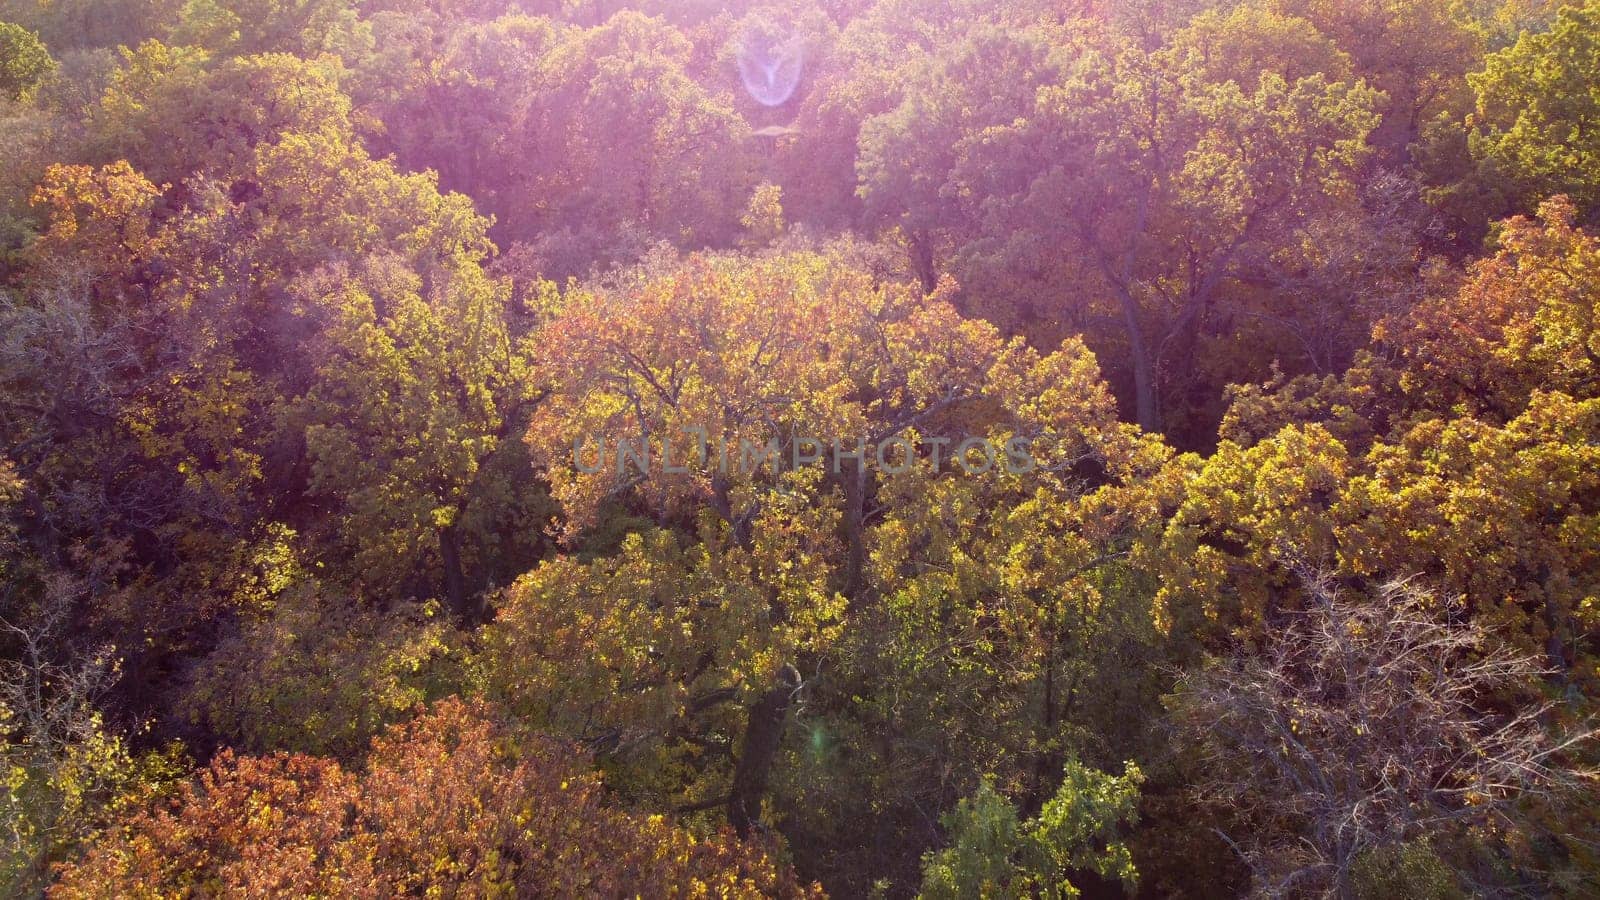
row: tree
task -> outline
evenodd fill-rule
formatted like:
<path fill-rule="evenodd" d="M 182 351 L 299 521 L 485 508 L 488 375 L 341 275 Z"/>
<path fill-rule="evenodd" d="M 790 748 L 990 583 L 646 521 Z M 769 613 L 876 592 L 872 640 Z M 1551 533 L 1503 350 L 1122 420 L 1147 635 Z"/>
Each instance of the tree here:
<path fill-rule="evenodd" d="M 1070 760 L 1061 788 L 1034 819 L 1021 823 L 1016 810 L 985 780 L 972 797 L 965 799 L 944 820 L 951 837 L 951 847 L 927 855 L 920 896 L 929 898 L 996 897 L 1078 897 L 1082 893 L 1068 877 L 1083 871 L 1131 887 L 1137 876 L 1128 847 L 1117 839 L 1121 823 L 1137 821 L 1135 809 L 1142 775 L 1136 766 L 1127 762 L 1124 776 L 1110 776 Z"/>
<path fill-rule="evenodd" d="M 355 272 L 340 266 L 310 275 L 300 287 L 308 308 L 328 326 L 313 361 L 319 377 L 293 415 L 303 425 L 310 470 L 309 492 L 335 503 L 338 519 L 333 533 L 370 584 L 387 593 L 402 594 L 420 556 L 439 568 L 443 598 L 459 618 L 477 617 L 468 600 L 486 587 L 479 576 L 488 566 L 471 534 L 463 534 L 467 509 L 474 504 L 504 507 L 520 492 L 495 484 L 502 496 L 486 496 L 479 475 L 523 421 L 529 396 L 521 387 L 527 356 L 506 334 L 506 284 L 490 281 L 479 267 L 462 260 L 418 273 L 394 256 L 366 259 Z M 375 478 L 368 467 L 375 454 L 393 461 L 382 477 Z M 422 542 L 436 546 L 418 553 Z"/>
<path fill-rule="evenodd" d="M 179 4 L 173 0 L 114 0 L 108 3 L 97 0 L 52 0 L 44 4 L 32 0 L 3 0 L 0 4 L 0 21 L 16 23 L 39 35 L 42 41 L 59 55 L 91 48 L 109 48 L 121 45 L 134 46 L 147 39 L 159 36 L 164 27 L 174 20 Z"/>
<path fill-rule="evenodd" d="M 114 648 L 103 647 L 86 653 L 73 645 L 65 631 L 76 594 L 86 587 L 64 573 L 53 573 L 37 605 L 24 603 L 26 575 L 0 562 L 0 582 L 6 619 L 0 619 L 0 641 L 6 655 L 0 662 L 0 772 L 4 787 L 0 800 L 0 887 L 17 896 L 37 893 L 48 883 L 50 867 L 75 852 L 80 843 L 119 809 L 165 777 L 172 777 L 178 761 L 178 751 L 138 756 L 106 721 L 100 707 L 118 672 Z M 0 504 L 14 503 L 5 471 L 0 468 Z M 10 559 L 15 548 L 0 543 L 0 559 Z M 9 620 L 26 615 L 26 626 Z"/>
<path fill-rule="evenodd" d="M 132 551 L 132 536 L 164 515 L 177 515 L 175 502 L 154 477 L 142 451 L 119 428 L 119 417 L 142 385 L 135 298 L 148 298 L 141 268 L 156 259 L 168 244 L 154 233 L 152 216 L 160 192 L 130 168 L 124 165 L 95 170 L 88 167 L 53 166 L 33 198 L 50 225 L 28 249 L 21 289 L 0 299 L 6 341 L 0 348 L 0 418 L 13 464 L 24 483 L 19 531 L 34 568 L 75 570 L 103 584 L 120 580 L 119 568 Z M 110 588 L 94 598 L 101 610 L 110 610 L 127 597 Z M 144 614 L 148 621 L 159 620 L 153 596 Z M 105 642 L 126 643 L 102 633 Z"/>
<path fill-rule="evenodd" d="M 169 803 L 138 809 L 100 837 L 81 860 L 64 868 L 50 896 L 66 898 L 211 890 L 379 897 L 416 892 L 479 896 L 506 892 L 531 896 L 566 896 L 576 893 L 661 895 L 670 892 L 738 897 L 821 895 L 772 863 L 761 847 L 739 844 L 725 834 L 703 839 L 654 817 L 638 817 L 604 805 L 599 779 L 567 744 L 511 732 L 483 707 L 453 700 L 375 739 L 364 773 L 352 774 L 330 760 L 304 756 L 241 757 L 225 750 Z"/>
<path fill-rule="evenodd" d="M 130 685 L 171 663 L 170 653 L 197 652 L 237 615 L 252 616 L 273 599 L 265 563 L 290 538 L 309 565 L 332 565 L 340 598 L 441 598 L 465 621 L 476 613 L 473 597 L 538 553 L 538 534 L 510 535 L 507 523 L 537 512 L 543 491 L 532 479 L 511 479 L 506 461 L 524 457 L 520 443 L 502 440 L 522 427 L 522 353 L 505 332 L 506 285 L 485 275 L 488 225 L 460 195 L 442 195 L 430 176 L 405 176 L 351 144 L 347 127 L 295 131 L 307 117 L 291 116 L 273 133 L 271 112 L 342 102 L 326 82 L 308 75 L 300 91 L 263 101 L 259 114 L 201 116 L 200 134 L 215 126 L 217 155 L 173 186 L 157 187 L 126 164 L 55 169 L 36 195 L 49 225 L 27 252 L 17 295 L 6 297 L 5 426 L 34 508 L 29 538 L 64 563 L 71 551 L 103 555 L 115 586 L 141 583 L 140 602 L 95 603 L 80 611 L 86 625 L 129 649 Z M 356 446 L 410 454 L 422 433 L 431 437 L 425 456 L 392 461 L 390 482 L 363 494 L 367 473 L 348 454 Z M 296 62 L 277 57 L 223 65 L 213 83 L 238 85 L 306 73 Z M 402 419 L 380 411 L 388 394 L 407 398 Z M 361 392 L 365 413 L 335 405 L 352 390 Z M 239 102 L 261 100 L 246 89 Z"/>
<path fill-rule="evenodd" d="M 1177 629 L 1205 641 L 1264 640 L 1281 615 L 1304 608 L 1309 599 L 1294 572 L 1299 565 L 1324 567 L 1375 580 L 1420 574 L 1463 601 L 1465 612 L 1524 653 L 1544 653 L 1552 670 L 1575 683 L 1586 683 L 1593 671 L 1586 661 L 1596 625 L 1590 603 L 1595 542 L 1589 527 L 1594 515 L 1595 400 L 1580 401 L 1555 393 L 1536 395 L 1525 412 L 1502 427 L 1471 418 L 1425 420 L 1355 454 L 1320 423 L 1290 426 L 1246 449 L 1226 442 L 1190 482 L 1190 491 L 1168 524 L 1155 565 L 1163 575 L 1158 599 Z"/>
<path fill-rule="evenodd" d="M 1291 424 L 1322 423 L 1350 447 L 1364 450 L 1390 433 L 1427 420 L 1467 415 L 1498 426 L 1522 414 L 1539 390 L 1555 390 L 1580 401 L 1595 398 L 1593 313 L 1597 288 L 1591 275 L 1597 254 L 1596 240 L 1576 226 L 1576 211 L 1564 196 L 1542 203 L 1538 219 L 1517 217 L 1498 224 L 1500 247 L 1494 255 L 1472 262 L 1464 272 L 1433 265 L 1398 295 L 1395 308 L 1376 319 L 1372 352 L 1364 352 L 1343 376 L 1308 379 L 1279 378 L 1265 388 L 1244 385 L 1233 390 L 1234 405 L 1223 426 L 1223 437 L 1248 446 Z"/>
<path fill-rule="evenodd" d="M 657 240 L 688 247 L 731 243 L 739 234 L 739 214 L 758 182 L 747 125 L 733 110 L 731 96 L 699 84 L 687 74 L 694 48 L 682 34 L 662 21 L 626 11 L 595 27 L 554 29 L 548 21 L 512 16 L 485 22 L 440 23 L 448 38 L 441 51 L 432 47 L 434 32 L 408 33 L 419 59 L 402 61 L 402 73 L 367 76 L 372 88 L 389 94 L 379 99 L 379 115 L 390 124 L 385 141 L 408 168 L 436 168 L 447 187 L 472 193 L 497 219 L 497 236 L 503 243 L 532 243 L 550 277 L 587 273 L 592 266 L 631 261 Z M 385 55 L 373 61 L 388 66 L 397 64 Z"/>
<path fill-rule="evenodd" d="M 1120 748 L 1140 740 L 1099 697 L 1154 703 L 1153 681 L 1111 663 L 1153 656 L 1153 615 L 1124 558 L 1181 493 L 1159 440 L 1119 424 L 1093 358 L 1077 340 L 1044 355 L 957 315 L 940 293 L 925 299 L 914 286 L 878 284 L 838 258 L 795 253 L 757 261 L 701 257 L 621 276 L 610 289 L 569 291 L 535 340 L 546 351 L 536 377 L 548 388 L 527 433 L 563 512 L 556 531 L 575 554 L 548 563 L 508 590 L 490 632 L 492 689 L 521 714 L 597 746 L 618 766 L 620 789 L 699 810 L 739 793 L 741 766 L 782 732 L 783 713 L 804 710 L 813 730 L 878 735 L 847 769 L 783 740 L 770 782 L 780 794 L 774 808 L 811 834 L 818 806 L 841 818 L 843 831 L 911 828 L 916 808 L 941 808 L 972 788 L 978 771 L 991 771 L 1041 803 L 1088 721 L 1106 724 Z M 1030 441 L 1038 468 L 1017 474 L 998 450 Z M 1005 715 L 974 722 L 961 711 L 979 698 Z M 903 838 L 912 870 L 925 831 Z M 975 438 L 997 454 L 985 467 L 968 441 Z M 809 685 L 813 670 L 831 672 L 826 689 Z M 882 797 L 878 812 L 859 807 L 867 797 Z M 615 551 L 617 530 L 635 531 Z"/>
<path fill-rule="evenodd" d="M 1524 32 L 1514 45 L 1489 56 L 1484 70 L 1469 77 L 1478 99 L 1469 137 L 1471 153 L 1480 165 L 1477 181 L 1504 198 L 1504 206 L 1489 210 L 1491 216 L 1516 212 L 1529 213 L 1551 194 L 1568 194 L 1581 220 L 1591 222 L 1600 211 L 1600 180 L 1593 175 L 1600 166 L 1600 106 L 1591 88 L 1600 73 L 1600 4 L 1591 2 L 1563 4 L 1550 30 Z"/>
<path fill-rule="evenodd" d="M 496 623 L 510 689 L 549 718 L 636 761 L 645 786 L 676 756 L 706 757 L 683 781 L 652 787 L 691 804 L 712 804 L 729 789 L 730 703 L 741 699 L 754 709 L 774 686 L 785 665 L 821 650 L 837 632 L 849 579 L 834 570 L 841 546 L 854 546 L 858 572 L 864 495 L 847 490 L 843 505 L 835 494 L 851 476 L 790 462 L 798 435 L 824 439 L 863 428 L 867 400 L 850 396 L 851 381 L 874 373 L 858 355 L 885 353 L 871 344 L 882 329 L 914 328 L 921 313 L 901 289 L 879 287 L 820 258 L 805 256 L 746 263 L 698 258 L 659 276 L 649 273 L 616 291 L 570 293 L 535 339 L 545 351 L 536 377 L 547 389 L 526 436 L 563 510 L 558 532 L 569 546 L 584 548 L 614 497 L 634 506 L 652 529 L 626 539 L 618 555 L 589 564 L 568 557 L 545 564 L 512 589 Z M 904 397 L 908 416 L 933 398 Z M 626 441 L 642 464 L 624 465 Z M 566 676 L 573 665 L 591 674 L 582 680 Z"/>
<path fill-rule="evenodd" d="M 1100 273 L 1120 310 L 1132 360 L 1138 421 L 1147 429 L 1160 430 L 1162 395 L 1185 391 L 1196 366 L 1197 338 L 1212 326 L 1230 282 L 1266 262 L 1276 247 L 1291 241 L 1316 204 L 1338 196 L 1364 153 L 1362 143 L 1372 123 L 1372 93 L 1359 85 L 1330 84 L 1320 75 L 1289 82 L 1269 73 L 1249 95 L 1232 83 L 1198 85 L 1183 71 L 1125 56 L 1103 73 L 1041 95 L 1043 118 L 1059 142 L 1052 162 L 1036 183 L 1051 201 L 1067 211 L 1068 225 Z M 1147 336 L 1147 317 L 1156 323 Z"/>
<path fill-rule="evenodd" d="M 453 638 L 456 631 L 434 604 L 400 604 L 384 611 L 338 595 L 301 573 L 289 572 L 278 576 L 300 579 L 275 594 L 270 611 L 247 611 L 235 632 L 218 640 L 214 649 L 195 665 L 177 711 L 240 752 L 263 753 L 282 751 L 328 756 L 347 761 L 359 758 L 374 735 L 463 685 L 462 650 Z"/>
<path fill-rule="evenodd" d="M 410 171 L 435 170 L 444 188 L 467 193 L 508 225 L 511 237 L 526 240 L 534 237 L 523 219 L 535 213 L 522 207 L 519 185 L 532 176 L 527 170 L 535 140 L 542 156 L 554 152 L 543 144 L 556 142 L 557 136 L 523 132 L 541 126 L 524 121 L 549 87 L 548 57 L 562 41 L 575 39 L 548 20 L 512 15 L 483 20 L 470 17 L 456 18 L 426 6 L 417 9 L 375 12 L 370 19 L 376 40 L 372 54 L 352 61 L 350 83 L 355 104 L 374 113 L 367 139 L 378 154 L 391 152 Z"/>
<path fill-rule="evenodd" d="M 783 234 L 785 226 L 781 187 L 771 183 L 763 183 L 753 193 L 741 219 L 741 224 L 746 232 L 745 242 L 752 247 L 761 247 L 771 244 Z"/>
<path fill-rule="evenodd" d="M 927 810 L 945 809 L 972 791 L 981 772 L 1030 812 L 1049 800 L 1065 759 L 1117 760 L 1143 751 L 1148 740 L 1136 709 L 1156 710 L 1160 682 L 1152 667 L 1163 651 L 1147 584 L 1129 562 L 1134 547 L 1152 536 L 1183 488 L 1162 469 L 1169 453 L 1158 441 L 1116 421 L 1115 404 L 1082 342 L 1069 341 L 1047 356 L 1015 343 L 999 354 L 976 388 L 975 402 L 916 430 L 921 444 L 947 438 L 952 454 L 968 435 L 986 435 L 992 447 L 1027 446 L 1028 471 L 961 472 L 958 464 L 935 465 L 928 453 L 903 472 L 875 472 L 865 592 L 829 661 L 830 687 L 809 698 L 805 725 L 814 740 L 791 751 L 784 802 L 792 839 L 832 868 L 864 846 L 883 845 L 919 850 L 929 845 Z M 890 872 L 897 880 L 918 877 L 915 854 L 896 854 Z"/>
<path fill-rule="evenodd" d="M 356 5 L 344 0 L 185 0 L 174 5 L 177 13 L 165 37 L 220 53 L 239 56 L 266 53 L 281 53 L 312 57 L 324 52 L 347 51 L 364 43 L 363 25 L 358 18 Z"/>
<path fill-rule="evenodd" d="M 10 22 L 0 21 L 0 98 L 15 101 L 27 98 L 42 81 L 52 73 L 57 65 L 48 50 L 35 33 Z"/>
<path fill-rule="evenodd" d="M 1177 567 L 1190 575 L 1168 578 L 1162 593 L 1193 612 L 1198 603 L 1234 626 L 1240 623 L 1214 604 L 1238 602 L 1250 630 L 1271 615 L 1267 600 L 1293 607 L 1297 581 L 1281 565 L 1295 559 L 1381 579 L 1425 573 L 1442 590 L 1465 596 L 1467 608 L 1527 652 L 1542 652 L 1565 677 L 1587 679 L 1587 649 L 1594 627 L 1585 599 L 1593 589 L 1586 575 L 1596 545 L 1583 523 L 1594 513 L 1588 474 L 1597 388 L 1594 372 L 1594 239 L 1572 226 L 1572 206 L 1559 199 L 1544 205 L 1542 222 L 1516 218 L 1503 225 L 1503 249 L 1460 275 L 1434 275 L 1411 307 L 1386 317 L 1376 330 L 1377 351 L 1337 380 L 1289 382 L 1270 392 L 1240 391 L 1220 449 L 1208 462 L 1167 534 Z M 1243 558 L 1253 563 L 1222 573 Z"/>
<path fill-rule="evenodd" d="M 938 255 L 945 231 L 959 229 L 965 204 L 950 177 L 959 160 L 970 153 L 969 147 L 986 139 L 986 129 L 1003 127 L 1031 111 L 1038 88 L 1061 77 L 1065 50 L 1050 39 L 1056 36 L 1039 28 L 1018 32 L 996 25 L 981 25 L 923 65 L 898 106 L 862 125 L 857 169 L 867 213 L 883 224 L 900 229 L 912 258 L 912 266 L 926 293 L 935 290 L 940 272 Z"/>
<path fill-rule="evenodd" d="M 1514 805 L 1526 795 L 1573 790 L 1585 776 L 1571 761 L 1595 733 L 1585 729 L 1554 737 L 1546 730 L 1557 705 L 1528 696 L 1531 683 L 1543 670 L 1536 660 L 1498 646 L 1485 628 L 1452 615 L 1452 607 L 1413 584 L 1391 583 L 1369 598 L 1348 599 L 1324 576 L 1308 576 L 1312 604 L 1291 616 L 1255 651 L 1218 662 L 1186 678 L 1179 695 L 1179 739 L 1199 748 L 1199 794 L 1253 825 L 1237 846 L 1255 872 L 1255 893 L 1264 896 L 1307 893 L 1348 896 L 1354 867 L 1366 855 L 1454 829 L 1486 825 L 1515 828 Z M 1496 700 L 1510 693 L 1518 696 L 1504 707 Z"/>
<path fill-rule="evenodd" d="M 0 103 L 0 155 L 9 160 L 5 171 L 0 173 L 0 271 L 5 271 L 14 263 L 16 252 L 36 236 L 39 223 L 27 201 L 56 158 L 69 124 L 62 118 L 31 105 Z"/>
<path fill-rule="evenodd" d="M 1494 255 L 1472 264 L 1463 280 L 1439 279 L 1416 306 L 1381 322 L 1375 336 L 1398 353 L 1404 373 L 1401 383 L 1412 409 L 1459 411 L 1500 423 L 1518 415 L 1537 391 L 1560 391 L 1580 400 L 1600 396 L 1600 329 L 1594 314 L 1600 299 L 1600 277 L 1594 273 L 1600 261 L 1600 240 L 1576 227 L 1577 211 L 1569 199 L 1559 196 L 1540 205 L 1538 219 L 1516 217 L 1501 224 L 1500 248 Z"/>
<path fill-rule="evenodd" d="M 274 144 L 289 134 L 324 134 L 340 142 L 354 142 L 351 102 L 340 89 L 342 71 L 332 57 L 305 60 L 282 53 L 217 60 L 190 47 L 168 47 L 153 41 L 123 52 L 123 66 L 114 74 L 93 121 L 98 140 L 110 153 L 129 161 L 154 181 L 174 187 L 197 175 L 219 180 L 232 189 L 249 190 L 241 183 L 257 147 Z"/>
<path fill-rule="evenodd" d="M 1194 390 L 1200 340 L 1224 320 L 1230 292 L 1291 245 L 1317 210 L 1347 195 L 1351 174 L 1366 156 L 1365 137 L 1375 123 L 1375 93 L 1360 84 L 1331 83 L 1320 73 L 1291 82 L 1270 72 L 1251 85 L 1206 81 L 1204 66 L 1182 46 L 1151 52 L 1110 39 L 1049 45 L 1055 59 L 1064 44 L 1074 51 L 1041 72 L 1000 75 L 1005 85 L 982 91 L 986 103 L 1014 101 L 989 119 L 941 127 L 939 116 L 917 112 L 933 100 L 912 96 L 897 112 L 873 121 L 863 138 L 863 191 L 916 211 L 925 223 L 947 223 L 972 260 L 991 256 L 990 270 L 1013 264 L 1029 272 L 1044 247 L 1073 247 L 1066 263 L 1074 282 L 1094 284 L 1082 317 L 1118 322 L 1132 378 L 1135 417 L 1146 430 L 1160 430 L 1163 402 Z M 899 130 L 904 122 L 904 153 L 874 150 Z M 940 153 L 957 141 L 954 159 L 924 160 L 917 153 Z M 992 61 L 981 66 L 985 77 L 1012 70 Z M 887 177 L 898 170 L 913 174 L 916 184 L 894 182 Z M 981 297 L 986 283 L 966 286 Z M 980 103 L 955 108 L 992 109 Z M 922 160 L 911 169 L 899 160 Z"/>
<path fill-rule="evenodd" d="M 1351 80 L 1352 59 L 1310 21 L 1284 12 L 1270 4 L 1242 3 L 1226 12 L 1217 8 L 1199 13 L 1171 38 L 1172 46 L 1190 54 L 1202 71 L 1205 80 L 1215 82 L 1232 81 L 1251 92 L 1265 73 L 1276 74 L 1291 84 L 1305 77 L 1320 75 L 1332 83 Z"/>
<path fill-rule="evenodd" d="M 1305 19 L 1352 58 L 1355 74 L 1382 93 L 1376 106 L 1383 119 L 1371 136 L 1382 164 L 1402 169 L 1412 163 L 1414 148 L 1426 124 L 1440 115 L 1458 118 L 1471 106 L 1465 78 L 1480 66 L 1484 50 L 1479 26 L 1467 13 L 1468 6 L 1443 0 L 1275 0 L 1273 5 L 1289 15 Z"/>

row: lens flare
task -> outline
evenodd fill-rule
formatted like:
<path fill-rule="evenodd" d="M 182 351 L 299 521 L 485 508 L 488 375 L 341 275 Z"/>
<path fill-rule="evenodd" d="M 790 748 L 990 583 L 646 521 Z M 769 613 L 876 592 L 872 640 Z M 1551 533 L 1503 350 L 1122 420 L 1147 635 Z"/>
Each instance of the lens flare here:
<path fill-rule="evenodd" d="M 740 41 L 737 59 L 743 85 L 752 98 L 766 107 L 781 106 L 792 98 L 801 81 L 805 59 L 805 43 L 796 35 L 775 35 L 751 32 Z"/>

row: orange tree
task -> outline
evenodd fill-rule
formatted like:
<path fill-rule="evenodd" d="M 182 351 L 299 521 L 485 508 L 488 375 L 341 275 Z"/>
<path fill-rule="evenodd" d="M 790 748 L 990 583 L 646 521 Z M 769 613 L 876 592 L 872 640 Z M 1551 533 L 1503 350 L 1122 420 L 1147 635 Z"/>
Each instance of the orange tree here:
<path fill-rule="evenodd" d="M 49 895 L 64 898 L 207 892 L 385 897 L 416 892 L 472 896 L 664 895 L 672 893 L 737 897 L 816 896 L 821 892 L 801 885 L 754 844 L 740 844 L 726 834 L 698 835 L 654 818 L 633 815 L 604 804 L 600 781 L 569 744 L 510 731 L 486 708 L 448 700 L 416 720 L 376 738 L 363 771 L 351 773 L 330 760 L 306 756 L 239 757 L 227 750 L 169 799 L 130 815 L 96 839 L 81 860 L 63 867 Z"/>

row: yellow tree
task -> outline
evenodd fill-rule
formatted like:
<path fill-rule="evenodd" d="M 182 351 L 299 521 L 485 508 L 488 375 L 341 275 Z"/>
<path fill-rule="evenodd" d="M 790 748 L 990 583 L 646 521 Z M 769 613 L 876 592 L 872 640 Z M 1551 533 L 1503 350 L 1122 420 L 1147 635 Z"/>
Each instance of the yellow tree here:
<path fill-rule="evenodd" d="M 895 417 L 913 418 L 954 397 L 959 385 L 914 379 L 888 351 L 923 327 L 960 327 L 940 305 L 924 306 L 902 287 L 884 287 L 822 258 L 801 256 L 749 263 L 698 258 L 667 274 L 632 278 L 616 291 L 569 293 L 535 341 L 544 349 L 537 377 L 547 393 L 528 429 L 528 440 L 564 510 L 558 530 L 569 544 L 595 545 L 602 512 L 632 509 L 651 528 L 624 541 L 619 558 L 586 563 L 571 558 L 549 562 L 511 589 L 497 624 L 509 689 L 549 707 L 541 714 L 591 727 L 617 749 L 646 751 L 645 781 L 672 775 L 659 753 L 708 757 L 706 778 L 670 779 L 655 788 L 713 805 L 722 789 L 737 823 L 756 816 L 767 762 L 732 786 L 726 760 L 737 727 L 726 708 L 735 699 L 779 713 L 775 721 L 748 716 L 745 759 L 776 737 L 799 676 L 791 666 L 823 650 L 837 631 L 861 564 L 866 468 L 822 465 L 830 441 L 864 437 Z M 869 395 L 871 379 L 889 380 L 897 390 Z M 537 689 L 553 681 L 570 683 L 562 690 Z M 570 680 L 571 665 L 590 675 Z"/>
<path fill-rule="evenodd" d="M 144 580 L 144 608 L 108 603 L 87 612 L 117 631 L 150 638 L 121 642 L 155 661 L 225 617 L 262 612 L 272 590 L 261 561 L 276 552 L 286 533 L 314 561 L 335 565 L 349 594 L 387 599 L 440 597 L 470 619 L 474 594 L 537 552 L 537 537 L 520 542 L 506 525 L 538 507 L 538 485 L 508 476 L 525 452 L 513 436 L 523 400 L 522 353 L 506 335 L 506 286 L 485 276 L 488 224 L 463 196 L 442 194 L 430 175 L 404 175 L 351 143 L 346 129 L 319 127 L 316 115 L 290 116 L 272 130 L 269 99 L 261 117 L 201 117 L 183 127 L 217 128 L 216 155 L 180 172 L 185 181 L 164 191 L 126 165 L 58 169 L 37 194 L 49 225 L 27 255 L 20 298 L 8 304 L 7 431 L 17 436 L 17 462 L 39 493 L 41 541 L 61 554 L 81 540 L 131 564 L 118 581 Z M 218 70 L 244 79 L 290 77 L 303 69 L 269 57 Z M 313 109 L 328 95 L 329 84 L 311 77 L 305 95 Z M 54 369 L 75 374 L 54 386 L 38 376 Z M 372 464 L 390 474 L 380 485 L 370 483 Z"/>
<path fill-rule="evenodd" d="M 943 806 L 972 790 L 981 771 L 1003 772 L 1007 785 L 1043 798 L 1080 740 L 1069 719 L 1111 720 L 1111 709 L 1090 699 L 1099 689 L 1153 701 L 1152 682 L 1119 677 L 1109 655 L 1149 659 L 1158 641 L 1129 563 L 1137 536 L 1158 526 L 1182 482 L 1162 468 L 1169 454 L 1157 440 L 1119 423 L 1092 356 L 1076 341 L 1044 356 L 956 314 L 942 291 L 928 298 L 911 285 L 882 285 L 834 258 L 801 254 L 756 261 L 706 258 L 625 275 L 609 290 L 568 292 L 540 334 L 542 400 L 527 435 L 564 511 L 555 528 L 576 554 L 549 562 L 508 590 L 489 635 L 491 687 L 516 710 L 606 750 L 632 791 L 674 799 L 688 809 L 726 804 L 736 825 L 754 818 L 775 754 L 781 753 L 782 805 L 809 847 L 866 828 L 900 828 L 918 804 Z M 814 735 L 859 731 L 884 770 L 865 762 L 845 770 L 780 737 L 785 716 L 802 696 Z M 1007 713 L 980 723 L 961 712 L 979 696 Z M 913 871 L 925 835 L 908 834 L 903 864 Z M 869 796 L 885 797 L 879 815 L 858 805 Z M 615 549 L 617 528 L 634 531 Z"/>
<path fill-rule="evenodd" d="M 1440 278 L 1422 302 L 1382 323 L 1375 333 L 1386 358 L 1370 357 L 1340 379 L 1290 382 L 1270 392 L 1242 391 L 1218 452 L 1205 462 L 1165 540 L 1174 568 L 1162 591 L 1173 610 L 1205 615 L 1247 637 L 1304 600 L 1294 570 L 1309 567 L 1371 579 L 1425 575 L 1445 597 L 1462 597 L 1470 613 L 1493 623 L 1501 637 L 1546 653 L 1552 666 L 1585 684 L 1593 678 L 1594 582 L 1593 406 L 1600 394 L 1595 368 L 1596 240 L 1573 227 L 1571 205 L 1560 200 L 1545 205 L 1543 222 L 1516 219 L 1505 224 L 1503 249 L 1458 279 Z"/>
<path fill-rule="evenodd" d="M 197 174 L 218 180 L 243 194 L 253 188 L 239 183 L 251 163 L 255 148 L 275 143 L 288 133 L 323 133 L 341 141 L 353 141 L 351 101 L 340 91 L 341 69 L 333 57 L 306 60 L 283 53 L 224 59 L 215 63 L 207 52 L 193 47 L 171 47 L 152 40 L 134 49 L 122 49 L 122 61 L 92 118 L 93 140 L 102 154 L 126 159 L 155 182 L 175 186 Z"/>
<path fill-rule="evenodd" d="M 1470 124 L 1469 147 L 1479 164 L 1478 186 L 1504 199 L 1508 205 L 1493 212 L 1532 212 L 1535 205 L 1556 192 L 1568 194 L 1583 220 L 1592 222 L 1600 208 L 1600 183 L 1593 174 L 1600 161 L 1600 145 L 1595 138 L 1600 109 L 1590 88 L 1599 74 L 1596 61 L 1600 54 L 1595 31 L 1600 30 L 1600 5 L 1591 2 L 1562 4 L 1549 30 L 1530 29 L 1512 46 L 1488 57 L 1484 70 L 1470 77 L 1478 102 Z"/>

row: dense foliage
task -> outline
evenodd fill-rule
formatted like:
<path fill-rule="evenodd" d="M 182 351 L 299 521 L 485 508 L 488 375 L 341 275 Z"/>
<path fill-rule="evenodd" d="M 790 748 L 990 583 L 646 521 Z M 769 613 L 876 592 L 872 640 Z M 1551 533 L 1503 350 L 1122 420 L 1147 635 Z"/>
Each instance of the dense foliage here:
<path fill-rule="evenodd" d="M 798 3 L 562 0 L 0 0 L 0 892 L 7 896 L 1554 896 L 1599 895 L 1600 489 L 1600 0 L 802 0 Z"/>

